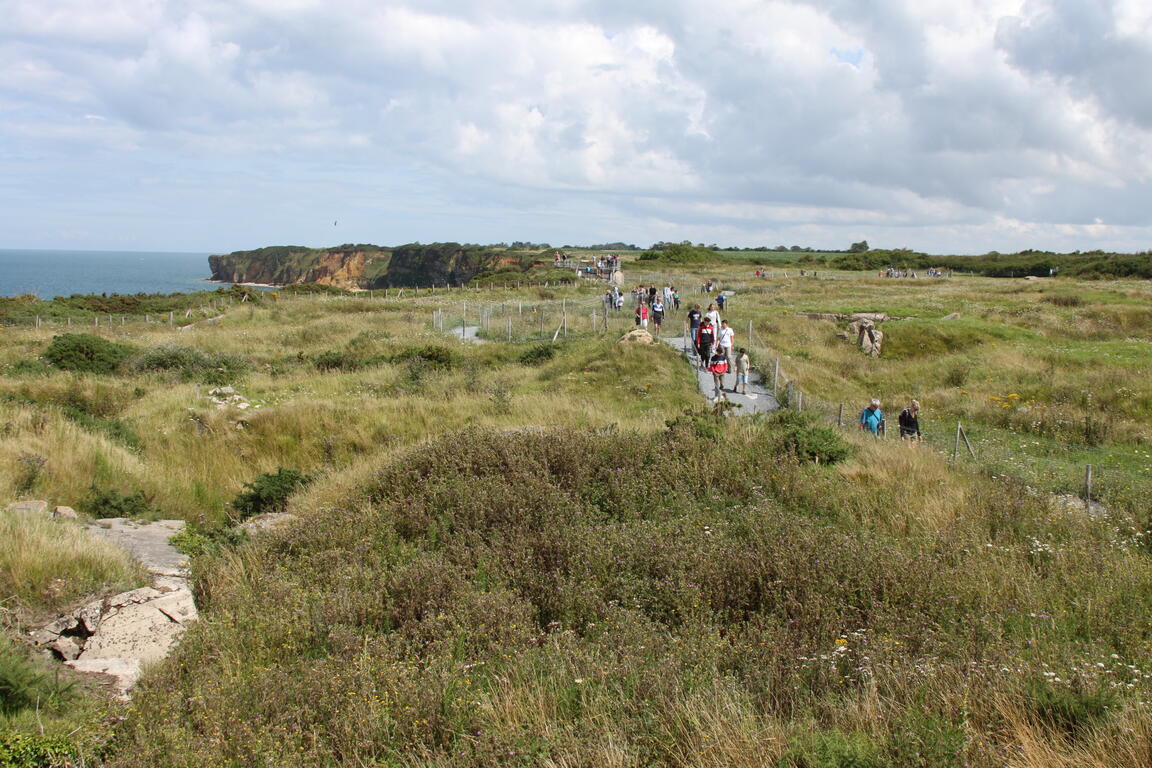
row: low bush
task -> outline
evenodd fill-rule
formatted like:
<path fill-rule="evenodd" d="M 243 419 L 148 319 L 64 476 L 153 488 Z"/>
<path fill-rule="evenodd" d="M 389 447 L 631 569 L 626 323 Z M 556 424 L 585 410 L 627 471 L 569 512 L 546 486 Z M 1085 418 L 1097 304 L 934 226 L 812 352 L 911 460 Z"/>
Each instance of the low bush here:
<path fill-rule="evenodd" d="M 241 520 L 260 514 L 286 511 L 288 498 L 296 491 L 312 480 L 310 476 L 293 469 L 278 467 L 275 473 L 265 473 L 258 476 L 250 483 L 244 485 L 245 490 L 236 495 L 231 505 Z"/>
<path fill-rule="evenodd" d="M 234 355 L 207 353 L 192 347 L 168 346 L 147 350 L 131 360 L 131 367 L 135 370 L 144 372 L 155 371 L 175 372 L 184 380 L 195 380 L 214 385 L 230 383 L 246 373 L 250 367 L 249 361 Z"/>
<path fill-rule="evenodd" d="M 552 344 L 543 343 L 533 345 L 525 350 L 518 356 L 518 360 L 522 365 L 531 366 L 539 365 L 554 358 L 556 353 L 556 346 Z"/>
<path fill-rule="evenodd" d="M 50 343 L 43 356 L 47 362 L 59 369 L 83 373 L 109 374 L 114 372 L 122 362 L 134 354 L 136 350 L 131 346 L 110 341 L 96 335 L 80 333 L 56 335 Z"/>
<path fill-rule="evenodd" d="M 812 733 L 796 740 L 777 764 L 777 768 L 894 768 L 878 746 L 865 733 L 848 733 L 833 730 Z M 928 765 L 925 763 L 910 763 L 907 765 Z"/>
<path fill-rule="evenodd" d="M 0 768 L 67 768 L 76 765 L 77 748 L 66 739 L 23 733 L 7 732 L 0 734 Z"/>
<path fill-rule="evenodd" d="M 152 498 L 140 489 L 127 494 L 115 488 L 105 488 L 92 485 L 82 503 L 82 508 L 85 513 L 96 518 L 153 518 L 157 511 L 152 507 Z"/>
<path fill-rule="evenodd" d="M 816 414 L 791 410 L 780 410 L 765 418 L 768 427 L 772 453 L 777 454 L 791 454 L 802 460 L 826 464 L 834 464 L 847 458 L 852 454 L 851 447 L 835 429 L 822 423 Z"/>
<path fill-rule="evenodd" d="M 447 347 L 433 344 L 406 348 L 392 355 L 391 360 L 398 363 L 417 361 L 430 367 L 444 369 L 451 369 L 456 367 L 460 362 L 458 354 Z"/>
<path fill-rule="evenodd" d="M 1074 737 L 1089 728 L 1099 725 L 1108 717 L 1110 709 L 1117 703 L 1117 697 L 1113 692 L 1099 685 L 1090 686 L 1078 681 L 1062 684 L 1036 678 L 1027 685 L 1025 700 L 1029 709 L 1038 721 L 1049 727 Z"/>

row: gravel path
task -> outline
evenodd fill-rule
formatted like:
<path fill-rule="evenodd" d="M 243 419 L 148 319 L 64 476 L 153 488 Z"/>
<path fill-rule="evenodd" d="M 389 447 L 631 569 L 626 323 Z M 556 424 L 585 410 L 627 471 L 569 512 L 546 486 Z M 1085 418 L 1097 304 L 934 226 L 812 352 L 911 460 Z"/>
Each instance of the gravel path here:
<path fill-rule="evenodd" d="M 739 408 L 738 413 L 771 412 L 779 409 L 780 405 L 771 390 L 765 387 L 758 372 L 754 369 L 749 373 L 748 396 L 725 390 L 722 396 Z M 709 401 L 713 401 L 714 387 L 713 374 L 700 369 L 699 359 L 683 335 L 672 337 L 661 337 L 661 341 L 665 342 L 684 355 L 696 370 L 700 391 Z M 724 375 L 724 383 L 726 387 L 734 387 L 736 378 L 735 372 Z"/>

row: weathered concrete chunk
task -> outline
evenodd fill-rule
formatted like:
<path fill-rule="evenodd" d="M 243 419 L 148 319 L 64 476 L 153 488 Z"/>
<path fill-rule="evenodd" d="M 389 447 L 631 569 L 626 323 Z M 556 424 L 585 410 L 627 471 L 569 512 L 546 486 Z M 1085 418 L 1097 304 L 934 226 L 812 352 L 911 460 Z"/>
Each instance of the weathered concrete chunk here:
<path fill-rule="evenodd" d="M 56 652 L 62 658 L 67 661 L 75 660 L 81 653 L 83 649 L 83 641 L 79 638 L 71 636 L 61 636 L 51 643 L 47 644 L 46 647 Z"/>
<path fill-rule="evenodd" d="M 67 661 L 64 663 L 80 672 L 104 676 L 121 697 L 126 697 L 131 688 L 138 682 L 142 671 L 142 665 L 139 659 L 115 658 L 92 658 Z"/>
<path fill-rule="evenodd" d="M 123 518 L 108 518 L 95 521 L 88 529 L 92 534 L 106 538 L 120 545 L 136 558 L 151 574 L 167 576 L 187 576 L 187 557 L 169 545 L 169 539 L 184 528 L 185 522 L 181 520 L 163 520 L 142 524 Z"/>
<path fill-rule="evenodd" d="M 47 501 L 37 500 L 30 500 L 11 503 L 7 507 L 8 512 L 20 514 L 28 514 L 43 515 L 47 514 L 49 505 Z"/>

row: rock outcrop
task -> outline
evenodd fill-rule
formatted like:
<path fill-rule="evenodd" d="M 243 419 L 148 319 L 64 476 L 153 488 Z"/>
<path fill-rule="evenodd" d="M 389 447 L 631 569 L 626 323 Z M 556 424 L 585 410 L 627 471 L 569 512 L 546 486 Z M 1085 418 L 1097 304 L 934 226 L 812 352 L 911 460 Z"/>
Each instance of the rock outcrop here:
<path fill-rule="evenodd" d="M 618 342 L 622 344 L 627 343 L 654 344 L 654 338 L 647 330 L 641 329 L 635 329 L 625 334 Z"/>

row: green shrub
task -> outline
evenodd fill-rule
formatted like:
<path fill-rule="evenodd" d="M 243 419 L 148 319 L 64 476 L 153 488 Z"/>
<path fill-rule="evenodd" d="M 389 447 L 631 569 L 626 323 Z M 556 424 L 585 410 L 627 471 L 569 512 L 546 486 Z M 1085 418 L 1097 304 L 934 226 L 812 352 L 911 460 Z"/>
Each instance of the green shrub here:
<path fill-rule="evenodd" d="M 147 350 L 132 360 L 132 369 L 139 371 L 164 371 L 177 372 L 184 380 L 196 380 L 215 385 L 228 383 L 245 374 L 250 367 L 248 361 L 238 356 L 222 354 L 210 354 L 194 348 L 175 346 L 169 346 Z"/>
<path fill-rule="evenodd" d="M 1082 731 L 1101 723 L 1107 718 L 1110 709 L 1116 702 L 1116 697 L 1111 691 L 1101 686 L 1089 689 L 1078 681 L 1066 686 L 1039 679 L 1030 682 L 1027 687 L 1027 705 L 1037 720 L 1051 728 L 1062 731 L 1073 736 Z"/>
<path fill-rule="evenodd" d="M 365 361 L 358 355 L 348 350 L 331 350 L 320 353 L 314 358 L 313 363 L 316 368 L 321 371 L 343 371 L 347 372 L 359 370 L 364 367 Z"/>
<path fill-rule="evenodd" d="M 285 511 L 289 497 L 297 490 L 311 481 L 311 477 L 299 471 L 282 467 L 278 467 L 275 473 L 265 473 L 258 476 L 250 483 L 245 483 L 245 490 L 236 495 L 231 505 L 242 520 L 259 514 Z"/>
<path fill-rule="evenodd" d="M 0 635 L 0 714 L 9 715 L 40 705 L 44 706 L 58 702 L 69 690 L 71 686 L 62 686 L 30 656 L 27 649 Z"/>
<path fill-rule="evenodd" d="M 450 369 L 456 367 L 459 361 L 457 354 L 445 346 L 430 344 L 417 347 L 411 347 L 400 351 L 392 356 L 392 362 L 406 362 L 417 361 L 434 368 Z"/>
<path fill-rule="evenodd" d="M 229 526 L 219 527 L 203 527 L 194 524 L 190 524 L 169 539 L 169 543 L 181 553 L 194 557 L 210 554 L 214 554 L 225 548 L 234 547 L 248 539 L 247 533 L 238 528 Z"/>
<path fill-rule="evenodd" d="M 890 768 L 891 764 L 867 735 L 862 733 L 846 733 L 834 730 L 809 734 L 794 742 L 777 764 L 779 768 Z"/>
<path fill-rule="evenodd" d="M 67 740 L 30 734 L 9 732 L 0 734 L 0 768 L 59 768 L 75 765 L 76 747 Z"/>
<path fill-rule="evenodd" d="M 917 710 L 912 710 L 896 722 L 887 742 L 887 752 L 894 766 L 922 766 L 926 768 L 957 768 L 964 764 L 962 754 L 965 744 L 964 731 L 937 716 Z"/>
<path fill-rule="evenodd" d="M 120 364 L 135 352 L 135 348 L 107 340 L 95 335 L 79 333 L 58 335 L 53 338 L 43 356 L 46 361 L 60 369 L 78 372 L 106 374 L 113 373 Z"/>
<path fill-rule="evenodd" d="M 124 493 L 114 488 L 101 488 L 93 484 L 83 502 L 83 510 L 92 517 L 101 518 L 117 517 L 132 518 L 152 518 L 156 513 L 152 506 L 152 499 L 141 490 L 130 493 Z"/>
<path fill-rule="evenodd" d="M 522 365 L 531 366 L 539 365 L 554 358 L 556 351 L 555 345 L 545 343 L 533 345 L 525 350 L 519 355 L 518 360 Z"/>
<path fill-rule="evenodd" d="M 801 459 L 826 464 L 833 464 L 851 456 L 851 447 L 836 430 L 819 422 L 819 417 L 812 413 L 789 410 L 780 410 L 767 417 L 772 451 L 777 454 L 784 453 L 791 454 Z"/>

